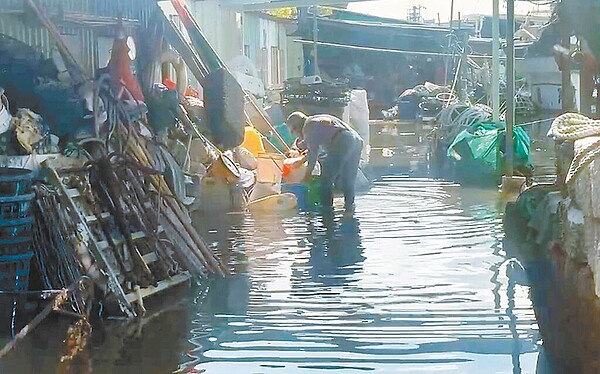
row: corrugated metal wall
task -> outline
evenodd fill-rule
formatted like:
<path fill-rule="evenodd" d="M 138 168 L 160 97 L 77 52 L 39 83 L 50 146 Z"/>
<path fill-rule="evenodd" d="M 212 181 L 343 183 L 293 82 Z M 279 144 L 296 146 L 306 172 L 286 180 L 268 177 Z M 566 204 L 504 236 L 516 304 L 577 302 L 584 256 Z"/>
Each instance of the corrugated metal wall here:
<path fill-rule="evenodd" d="M 277 21 L 271 18 L 263 17 L 257 13 L 253 12 L 248 12 L 244 14 L 244 50 L 246 54 L 254 63 L 266 86 L 278 86 L 285 80 L 291 77 L 295 77 L 302 76 L 302 46 L 298 43 L 293 43 L 293 37 L 287 37 L 286 23 Z M 275 57 L 274 48 L 278 50 L 278 58 Z M 279 79 L 274 76 L 278 71 Z"/>
<path fill-rule="evenodd" d="M 243 53 L 241 15 L 236 8 L 222 6 L 220 0 L 204 0 L 202 1 L 188 1 L 194 17 L 197 21 L 205 36 L 209 42 L 225 63 L 227 63 L 235 57 Z"/>
<path fill-rule="evenodd" d="M 121 16 L 125 19 L 133 19 L 138 20 L 145 26 L 156 8 L 156 0 L 38 0 L 39 5 L 49 10 L 51 14 L 72 13 L 110 17 L 116 17 Z M 49 58 L 54 52 L 54 44 L 47 31 L 29 20 L 34 15 L 25 13 L 27 6 L 24 0 L 0 0 L 0 33 L 4 34 L 19 40 L 35 48 Z M 90 73 L 99 66 L 97 37 L 107 34 L 106 30 L 81 26 L 68 26 L 57 24 L 58 28 L 74 56 L 83 67 Z"/>

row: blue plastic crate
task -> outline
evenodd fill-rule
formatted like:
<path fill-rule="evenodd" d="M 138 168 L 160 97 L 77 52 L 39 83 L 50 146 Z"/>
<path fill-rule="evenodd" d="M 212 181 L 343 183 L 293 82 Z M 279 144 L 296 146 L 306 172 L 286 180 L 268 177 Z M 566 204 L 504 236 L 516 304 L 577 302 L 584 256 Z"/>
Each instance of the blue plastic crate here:
<path fill-rule="evenodd" d="M 28 218 L 31 214 L 31 208 L 33 200 L 35 197 L 35 193 L 31 193 L 27 194 L 14 196 L 0 196 L 0 225 L 2 225 L 2 221 L 14 219 Z"/>
<path fill-rule="evenodd" d="M 33 176 L 33 171 L 25 168 L 5 167 L 0 167 L 0 196 L 15 196 L 23 194 L 29 190 Z"/>
<path fill-rule="evenodd" d="M 32 251 L 27 253 L 8 255 L 0 255 L 0 291 L 18 292 L 27 291 L 29 284 L 30 262 L 33 255 Z"/>
<path fill-rule="evenodd" d="M 28 253 L 32 251 L 32 238 L 29 236 L 25 236 L 21 237 L 0 237 L 0 255 L 10 255 Z"/>
<path fill-rule="evenodd" d="M 34 220 L 34 216 L 22 218 L 4 220 L 0 220 L 0 238 L 25 237 L 31 236 Z"/>
<path fill-rule="evenodd" d="M 301 210 L 305 211 L 309 209 L 307 198 L 307 191 L 308 193 L 307 187 L 303 184 L 282 184 L 282 193 L 292 193 L 296 196 L 298 207 Z"/>

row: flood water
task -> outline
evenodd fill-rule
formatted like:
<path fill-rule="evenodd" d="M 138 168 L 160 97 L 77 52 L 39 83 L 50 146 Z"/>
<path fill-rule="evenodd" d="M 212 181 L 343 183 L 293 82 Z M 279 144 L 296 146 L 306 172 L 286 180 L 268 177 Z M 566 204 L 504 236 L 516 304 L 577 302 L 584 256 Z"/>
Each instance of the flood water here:
<path fill-rule="evenodd" d="M 315 214 L 261 215 L 217 215 L 195 221 L 209 242 L 220 251 L 232 274 L 228 278 L 207 280 L 182 299 L 166 302 L 168 307 L 148 315 L 140 324 L 107 323 L 106 328 L 97 330 L 84 353 L 69 367 L 60 361 L 68 318 L 54 318 L 44 323 L 17 347 L 0 366 L 2 373 L 170 373 L 178 369 L 188 372 L 225 373 L 537 373 L 543 373 L 542 346 L 525 277 L 503 249 L 502 206 L 497 189 L 470 188 L 436 178 L 427 163 L 425 138 L 412 133 L 406 149 L 397 149 L 394 168 L 377 170 L 373 187 L 358 198 L 355 218 L 344 219 L 339 211 L 331 218 Z M 542 164 L 550 161 L 543 143 L 534 143 L 534 152 Z"/>

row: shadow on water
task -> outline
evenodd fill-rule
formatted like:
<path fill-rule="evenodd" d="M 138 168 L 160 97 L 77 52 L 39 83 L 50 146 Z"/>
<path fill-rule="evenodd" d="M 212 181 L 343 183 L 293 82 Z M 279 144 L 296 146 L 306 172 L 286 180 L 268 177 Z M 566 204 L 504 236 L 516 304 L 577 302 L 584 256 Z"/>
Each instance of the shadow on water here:
<path fill-rule="evenodd" d="M 327 214 L 321 217 L 311 219 L 307 218 L 308 233 L 302 243 L 307 245 L 310 249 L 310 255 L 307 266 L 302 265 L 293 267 L 292 283 L 298 289 L 302 289 L 302 282 L 306 280 L 302 273 L 303 269 L 307 269 L 309 282 L 320 284 L 326 287 L 342 287 L 356 281 L 352 276 L 358 272 L 362 263 L 365 259 L 362 252 L 359 221 L 354 217 L 343 217 L 337 220 L 333 214 Z"/>
<path fill-rule="evenodd" d="M 179 367 L 182 353 L 190 347 L 187 339 L 190 315 L 188 303 L 180 298 L 165 298 L 166 305 L 160 309 L 156 308 L 140 320 L 124 322 L 108 321 L 103 324 L 95 324 L 93 333 L 83 351 L 72 360 L 61 359 L 68 353 L 64 342 L 69 324 L 74 320 L 68 318 L 55 316 L 51 317 L 38 327 L 5 358 L 0 361 L 0 372 L 13 374 L 46 373 L 73 374 L 124 373 L 171 373 Z"/>

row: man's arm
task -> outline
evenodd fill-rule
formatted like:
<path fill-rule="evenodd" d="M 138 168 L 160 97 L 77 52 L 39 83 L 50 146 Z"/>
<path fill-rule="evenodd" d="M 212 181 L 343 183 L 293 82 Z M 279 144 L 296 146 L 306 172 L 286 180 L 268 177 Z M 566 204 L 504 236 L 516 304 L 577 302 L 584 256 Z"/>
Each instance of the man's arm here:
<path fill-rule="evenodd" d="M 309 122 L 304 126 L 303 133 L 303 142 L 306 147 L 308 154 L 307 158 L 308 160 L 308 164 L 305 176 L 305 181 L 311 178 L 313 170 L 316 164 L 318 157 L 320 144 L 319 139 L 315 136 L 314 131 L 314 125 Z"/>

